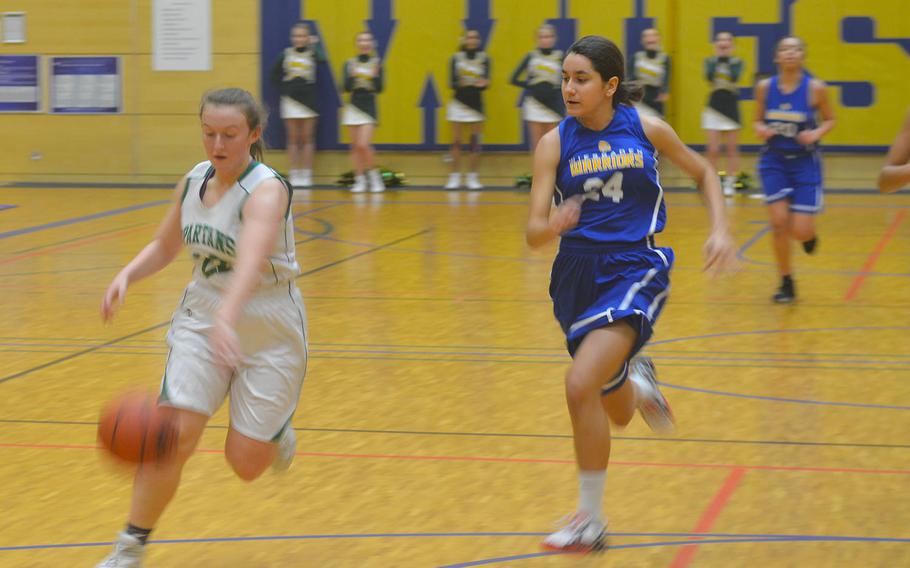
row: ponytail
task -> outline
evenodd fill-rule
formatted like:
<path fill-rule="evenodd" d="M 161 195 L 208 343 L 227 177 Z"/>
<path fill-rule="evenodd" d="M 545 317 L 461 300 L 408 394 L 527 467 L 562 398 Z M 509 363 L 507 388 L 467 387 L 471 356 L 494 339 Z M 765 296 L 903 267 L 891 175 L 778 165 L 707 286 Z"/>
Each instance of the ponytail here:
<path fill-rule="evenodd" d="M 612 103 L 614 109 L 620 104 L 632 105 L 642 100 L 644 92 L 643 87 L 638 83 L 634 81 L 623 81 L 621 78 L 619 85 L 613 96 Z"/>

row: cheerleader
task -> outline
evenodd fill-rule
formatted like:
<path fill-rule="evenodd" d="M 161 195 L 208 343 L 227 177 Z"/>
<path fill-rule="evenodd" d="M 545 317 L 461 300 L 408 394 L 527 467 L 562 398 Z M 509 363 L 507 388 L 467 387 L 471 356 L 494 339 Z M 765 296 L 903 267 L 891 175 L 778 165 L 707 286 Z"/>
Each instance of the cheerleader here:
<path fill-rule="evenodd" d="M 522 116 L 527 123 L 530 136 L 530 151 L 532 156 L 540 138 L 559 123 L 565 115 L 565 108 L 561 93 L 561 72 L 563 52 L 554 48 L 557 38 L 555 28 L 549 24 L 544 24 L 537 29 L 537 49 L 528 53 L 513 73 L 511 83 L 526 90 L 522 105 Z"/>
<path fill-rule="evenodd" d="M 378 116 L 375 96 L 383 90 L 383 75 L 381 62 L 374 50 L 374 38 L 370 32 L 364 31 L 357 34 L 356 39 L 357 56 L 346 61 L 343 70 L 344 91 L 350 94 L 350 100 L 343 110 L 342 124 L 349 127 L 351 142 L 351 154 L 355 176 L 350 191 L 354 193 L 369 191 L 378 193 L 385 190 L 381 174 L 375 164 L 375 152 L 371 142 L 378 122 Z"/>
<path fill-rule="evenodd" d="M 446 116 L 451 125 L 453 136 L 451 149 L 452 167 L 445 189 L 459 189 L 462 184 L 460 167 L 462 132 L 466 129 L 470 134 L 470 155 L 468 161 L 469 170 L 465 178 L 465 184 L 468 189 L 477 190 L 484 188 L 478 178 L 477 170 L 480 153 L 480 138 L 485 118 L 483 105 L 482 92 L 489 86 L 490 68 L 490 59 L 484 51 L 480 51 L 481 37 L 479 30 L 469 29 L 465 33 L 460 51 L 451 57 L 450 64 L 450 84 L 454 92 L 454 96 L 447 106 Z"/>
<path fill-rule="evenodd" d="M 280 115 L 284 122 L 286 130 L 288 159 L 289 163 L 289 181 L 293 186 L 308 187 L 313 185 L 312 167 L 315 149 L 314 135 L 318 118 L 316 94 L 317 64 L 325 62 L 325 58 L 319 46 L 317 37 L 311 34 L 309 26 L 303 22 L 299 22 L 292 27 L 290 35 L 291 45 L 284 50 L 272 69 L 271 77 L 274 84 L 278 86 L 280 94 Z"/>

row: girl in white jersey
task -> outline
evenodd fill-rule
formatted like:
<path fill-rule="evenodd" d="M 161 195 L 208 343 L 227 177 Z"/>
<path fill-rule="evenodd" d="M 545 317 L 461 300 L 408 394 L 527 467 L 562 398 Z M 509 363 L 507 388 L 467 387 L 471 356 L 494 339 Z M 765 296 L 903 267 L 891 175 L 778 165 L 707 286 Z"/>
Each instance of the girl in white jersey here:
<path fill-rule="evenodd" d="M 126 529 L 118 536 L 114 551 L 98 567 L 139 568 L 148 536 L 176 491 L 183 466 L 193 452 L 208 421 L 230 392 L 230 425 L 225 444 L 225 456 L 238 477 L 251 482 L 270 466 L 279 471 L 288 469 L 297 443 L 290 423 L 302 386 L 307 357 L 305 309 L 294 279 L 299 273 L 294 250 L 290 187 L 274 171 L 261 163 L 263 113 L 251 94 L 238 88 L 207 92 L 201 103 L 202 140 L 209 160 L 194 167 L 176 186 L 172 203 L 154 238 L 113 280 L 102 299 L 101 316 L 108 323 L 124 299 L 130 285 L 165 268 L 186 244 L 194 261 L 194 274 L 175 312 L 168 335 L 169 351 L 158 405 L 170 407 L 180 427 L 177 455 L 168 462 L 141 465 L 134 480 L 133 500 Z"/>

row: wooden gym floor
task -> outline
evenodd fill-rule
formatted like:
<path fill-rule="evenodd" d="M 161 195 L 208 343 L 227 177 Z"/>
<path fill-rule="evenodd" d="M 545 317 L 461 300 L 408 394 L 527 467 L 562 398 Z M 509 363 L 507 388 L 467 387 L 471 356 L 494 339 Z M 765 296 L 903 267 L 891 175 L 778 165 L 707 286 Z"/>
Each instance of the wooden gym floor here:
<path fill-rule="evenodd" d="M 677 249 L 672 295 L 649 348 L 679 421 L 678 437 L 656 438 L 638 418 L 615 438 L 605 501 L 611 525 L 610 550 L 599 556 L 560 556 L 542 552 L 537 543 L 574 504 L 577 483 L 561 378 L 568 362 L 546 292 L 554 248 L 530 252 L 523 237 L 528 195 L 514 191 L 476 193 L 408 190 L 356 197 L 335 189 L 297 191 L 294 206 L 302 275 L 298 280 L 310 313 L 311 361 L 296 421 L 300 452 L 289 474 L 247 484 L 233 477 L 221 454 L 227 421 L 224 409 L 215 415 L 148 552 L 149 567 L 446 566 L 910 566 L 910 239 L 910 196 L 831 192 L 820 220 L 820 252 L 812 257 L 795 252 L 799 301 L 788 307 L 769 303 L 776 281 L 763 205 L 745 195 L 729 202 L 743 262 L 740 272 L 712 280 L 699 270 L 707 219 L 694 192 L 668 192 L 670 223 L 658 242 Z M 168 189 L 0 188 L 0 567 L 93 566 L 107 551 L 129 508 L 130 476 L 106 463 L 95 448 L 95 425 L 101 404 L 129 386 L 156 387 L 164 363 L 166 326 L 190 272 L 185 255 L 162 273 L 133 287 L 114 326 L 99 323 L 98 305 L 108 281 L 150 238 L 168 200 Z"/>

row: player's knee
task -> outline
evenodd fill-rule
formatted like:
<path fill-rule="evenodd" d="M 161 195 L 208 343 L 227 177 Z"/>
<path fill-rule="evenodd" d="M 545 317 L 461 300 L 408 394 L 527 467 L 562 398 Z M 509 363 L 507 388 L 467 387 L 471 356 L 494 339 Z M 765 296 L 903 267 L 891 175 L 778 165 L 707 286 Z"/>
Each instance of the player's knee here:
<path fill-rule="evenodd" d="M 789 231 L 789 226 L 788 219 L 784 216 L 775 216 L 770 218 L 770 223 L 771 229 L 774 234 L 787 234 Z"/>
<path fill-rule="evenodd" d="M 794 225 L 792 232 L 794 238 L 800 241 L 806 241 L 812 239 L 815 235 L 814 227 L 810 224 L 806 223 L 807 224 L 800 224 Z"/>
<path fill-rule="evenodd" d="M 239 452 L 233 452 L 228 449 L 226 451 L 226 459 L 237 476 L 241 479 L 248 482 L 255 480 L 263 473 L 269 464 L 256 459 L 251 459 L 251 456 L 243 455 Z"/>
<path fill-rule="evenodd" d="M 601 397 L 601 387 L 594 378 L 586 375 L 573 368 L 566 373 L 565 383 L 566 399 L 570 410 L 580 408 L 594 400 L 599 400 Z"/>

